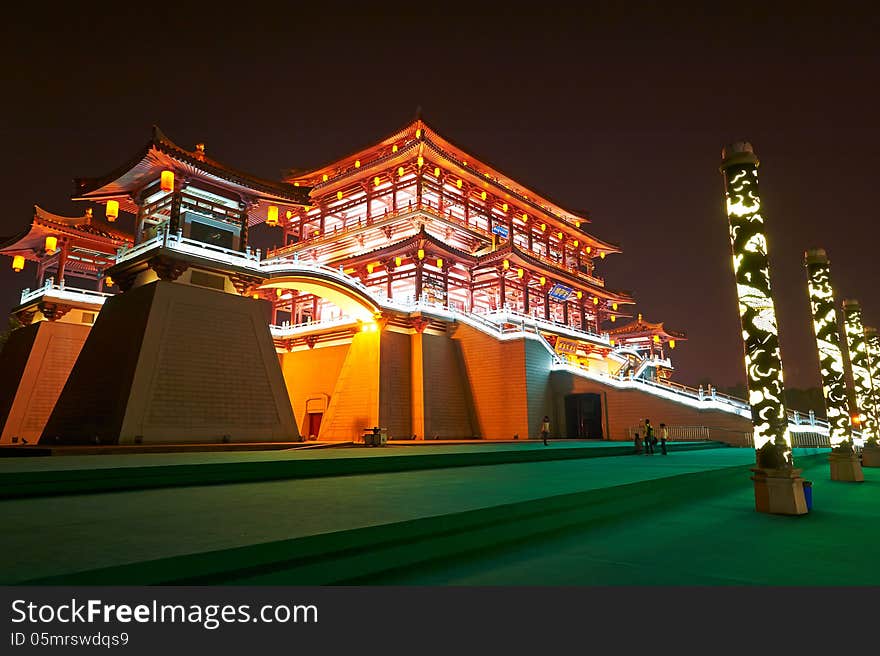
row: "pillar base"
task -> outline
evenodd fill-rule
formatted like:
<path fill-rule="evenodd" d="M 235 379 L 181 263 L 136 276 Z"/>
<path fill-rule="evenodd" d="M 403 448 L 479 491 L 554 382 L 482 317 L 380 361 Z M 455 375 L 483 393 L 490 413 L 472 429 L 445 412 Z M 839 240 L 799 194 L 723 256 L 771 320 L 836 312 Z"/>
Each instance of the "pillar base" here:
<path fill-rule="evenodd" d="M 800 476 L 802 469 L 794 468 L 787 468 L 781 469 L 756 467 L 749 470 L 753 472 L 751 479 L 754 483 L 756 511 L 772 514 L 793 515 L 800 515 L 807 514 L 806 502 L 803 490 L 803 480 Z"/>
<path fill-rule="evenodd" d="M 829 455 L 829 459 L 831 474 L 831 480 L 835 481 L 854 482 L 864 482 L 864 477 L 862 467 L 857 454 L 842 454 L 833 452 Z"/>
<path fill-rule="evenodd" d="M 861 456 L 862 457 L 861 464 L 862 467 L 880 467 L 880 447 L 868 446 L 863 446 Z"/>

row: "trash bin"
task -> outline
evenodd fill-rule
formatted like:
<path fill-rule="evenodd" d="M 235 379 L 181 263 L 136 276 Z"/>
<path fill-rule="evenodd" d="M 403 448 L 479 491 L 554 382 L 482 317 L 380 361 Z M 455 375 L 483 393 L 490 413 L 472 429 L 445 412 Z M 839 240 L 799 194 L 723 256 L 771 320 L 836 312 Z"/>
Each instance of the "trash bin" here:
<path fill-rule="evenodd" d="M 803 489 L 806 506 L 808 511 L 812 509 L 812 482 L 804 480 L 803 485 Z"/>

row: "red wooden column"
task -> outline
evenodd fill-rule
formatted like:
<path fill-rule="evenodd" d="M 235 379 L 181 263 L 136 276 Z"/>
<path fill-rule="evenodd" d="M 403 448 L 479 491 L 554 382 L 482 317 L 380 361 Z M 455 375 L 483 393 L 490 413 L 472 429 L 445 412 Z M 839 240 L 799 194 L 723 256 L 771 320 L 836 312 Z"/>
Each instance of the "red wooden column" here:
<path fill-rule="evenodd" d="M 503 269 L 499 269 L 499 283 L 500 301 L 500 305 L 499 309 L 503 309 L 505 305 L 506 297 L 506 281 Z"/>
<path fill-rule="evenodd" d="M 56 284 L 61 284 L 63 283 L 69 248 L 69 243 L 67 239 L 60 239 L 58 247 L 60 250 L 58 261 L 56 276 Z"/>
<path fill-rule="evenodd" d="M 420 300 L 422 294 L 423 276 L 423 261 L 416 258 L 415 263 L 416 268 L 415 277 L 415 299 L 416 301 Z"/>
<path fill-rule="evenodd" d="M 467 312 L 474 312 L 474 274 L 473 269 L 468 269 L 468 293 L 467 300 L 468 298 L 468 303 Z"/>
<path fill-rule="evenodd" d="M 549 296 L 549 292 L 546 287 L 550 284 L 548 280 L 544 287 L 543 295 L 544 305 L 544 311 L 545 319 L 550 320 L 550 308 L 549 304 L 550 300 Z"/>
<path fill-rule="evenodd" d="M 523 306 L 523 311 L 526 316 L 529 312 L 529 284 L 530 276 L 528 272 L 525 272 L 523 278 L 523 297 L 524 301 Z"/>
<path fill-rule="evenodd" d="M 372 222 L 371 203 L 372 201 L 372 188 L 371 181 L 367 180 L 362 186 L 364 190 L 365 194 L 366 209 L 365 216 L 365 221 L 366 225 L 370 225 Z"/>

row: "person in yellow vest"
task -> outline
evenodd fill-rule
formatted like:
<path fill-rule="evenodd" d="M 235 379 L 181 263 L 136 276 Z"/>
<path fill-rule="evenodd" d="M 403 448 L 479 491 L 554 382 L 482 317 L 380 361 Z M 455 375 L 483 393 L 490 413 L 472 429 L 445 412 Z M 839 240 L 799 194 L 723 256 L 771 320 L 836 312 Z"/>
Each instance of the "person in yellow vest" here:
<path fill-rule="evenodd" d="M 661 451 L 662 455 L 667 455 L 667 443 L 669 432 L 667 427 L 664 423 L 660 423 L 660 441 Z"/>
<path fill-rule="evenodd" d="M 541 434 L 543 442 L 546 447 L 549 443 L 547 442 L 550 430 L 550 423 L 549 416 L 545 415 L 542 421 L 541 428 Z"/>

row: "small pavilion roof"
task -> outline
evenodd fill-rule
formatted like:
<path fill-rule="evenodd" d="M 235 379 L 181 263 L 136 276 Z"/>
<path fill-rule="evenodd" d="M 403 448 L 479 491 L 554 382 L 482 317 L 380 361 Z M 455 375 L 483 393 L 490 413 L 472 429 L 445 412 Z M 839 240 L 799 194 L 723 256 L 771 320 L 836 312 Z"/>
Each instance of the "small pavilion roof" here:
<path fill-rule="evenodd" d="M 284 182 L 263 179 L 227 166 L 206 156 L 202 150 L 189 151 L 172 142 L 158 127 L 154 126 L 151 138 L 130 160 L 106 175 L 94 178 L 75 178 L 73 200 L 89 200 L 101 202 L 111 199 L 118 199 L 121 210 L 133 213 L 137 211 L 132 197 L 143 187 L 159 177 L 160 172 L 165 169 L 173 170 L 178 176 L 202 178 L 216 186 L 228 189 L 259 201 L 276 202 L 280 204 L 299 206 L 309 204 L 309 189 Z M 252 212 L 253 216 L 249 216 L 249 224 L 254 225 L 264 218 L 263 213 Z"/>
<path fill-rule="evenodd" d="M 686 334 L 678 331 L 667 330 L 664 326 L 663 322 L 653 323 L 645 321 L 641 313 L 639 313 L 636 321 L 620 326 L 614 328 L 608 331 L 610 335 L 626 338 L 635 338 L 644 337 L 651 338 L 655 335 L 659 336 L 662 341 L 667 341 L 671 339 L 682 341 L 687 339 Z"/>
<path fill-rule="evenodd" d="M 133 244 L 132 236 L 122 231 L 117 230 L 103 222 L 96 221 L 88 211 L 81 216 L 67 217 L 51 213 L 35 205 L 31 224 L 17 235 L 4 239 L 0 239 L 0 254 L 11 256 L 22 255 L 26 260 L 39 261 L 49 256 L 45 254 L 45 237 L 52 236 L 69 240 L 73 251 L 87 252 L 93 255 L 101 254 L 114 257 L 119 246 Z M 67 266 L 75 266 L 72 261 Z"/>

